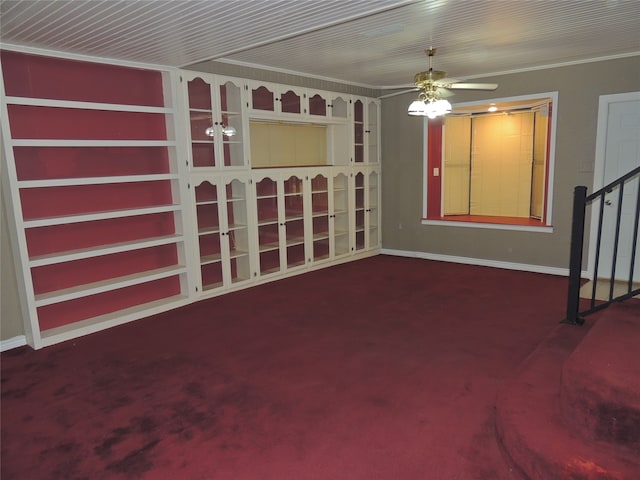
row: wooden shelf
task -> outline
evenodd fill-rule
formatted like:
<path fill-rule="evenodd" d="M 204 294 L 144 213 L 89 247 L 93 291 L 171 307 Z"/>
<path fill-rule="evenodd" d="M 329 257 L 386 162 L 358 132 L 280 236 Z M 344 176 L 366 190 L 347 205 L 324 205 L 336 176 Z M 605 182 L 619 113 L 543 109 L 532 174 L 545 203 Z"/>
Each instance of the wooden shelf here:
<path fill-rule="evenodd" d="M 260 244 L 259 248 L 259 252 L 261 253 L 276 250 L 280 249 L 279 248 L 279 242 L 269 242 L 271 243 Z"/>
<path fill-rule="evenodd" d="M 199 236 L 203 236 L 215 234 L 219 234 L 220 232 L 220 227 L 218 226 L 214 226 L 210 227 L 206 227 L 200 228 L 198 230 L 198 234 Z"/>
<path fill-rule="evenodd" d="M 228 225 L 228 227 L 229 231 L 240 230 L 248 228 L 246 224 L 235 223 Z"/>
<path fill-rule="evenodd" d="M 118 243 L 96 247 L 65 251 L 52 254 L 37 256 L 30 259 L 29 264 L 31 268 L 83 259 L 123 252 L 143 249 L 151 247 L 166 245 L 183 242 L 185 238 L 181 235 L 170 235 L 168 236 L 152 237 L 139 240 Z"/>
<path fill-rule="evenodd" d="M 139 105 L 80 101 L 68 100 L 61 100 L 41 98 L 28 97 L 6 96 L 6 103 L 10 105 L 36 106 L 43 107 L 65 108 L 87 110 L 111 111 L 128 112 L 143 113 L 172 114 L 173 108 Z"/>
<path fill-rule="evenodd" d="M 40 307 L 88 296 L 130 286 L 148 282 L 181 274 L 186 272 L 185 266 L 179 265 L 176 266 L 166 267 L 124 276 L 87 284 L 43 294 L 35 295 L 35 306 Z"/>
<path fill-rule="evenodd" d="M 68 186 L 91 185 L 127 183 L 172 180 L 179 180 L 178 174 L 152 174 L 150 175 L 142 175 L 93 177 L 75 178 L 59 178 L 47 180 L 40 180 L 18 181 L 18 188 L 42 188 Z"/>
<path fill-rule="evenodd" d="M 263 226 L 267 225 L 278 224 L 278 219 L 277 217 L 275 218 L 270 218 L 258 220 L 258 226 Z"/>
<path fill-rule="evenodd" d="M 201 265 L 205 265 L 214 263 L 222 261 L 221 260 L 221 255 L 222 254 L 218 253 L 217 254 L 205 255 L 207 256 L 200 257 L 200 263 Z"/>
<path fill-rule="evenodd" d="M 303 236 L 297 236 L 295 237 L 287 238 L 286 242 L 286 246 L 289 247 L 298 245 L 302 245 L 306 242 Z"/>
<path fill-rule="evenodd" d="M 42 330 L 41 335 L 43 346 L 53 345 L 57 343 L 84 335 L 129 322 L 138 318 L 166 310 L 169 307 L 176 307 L 187 302 L 188 296 L 180 294 L 126 308 L 110 313 L 94 317 L 59 327 Z"/>
<path fill-rule="evenodd" d="M 93 140 L 54 139 L 12 139 L 11 144 L 15 147 L 175 147 L 177 142 L 170 140 L 111 140 L 107 139 Z"/>
<path fill-rule="evenodd" d="M 46 226 L 85 222 L 104 219 L 118 218 L 167 212 L 180 211 L 180 205 L 163 205 L 150 207 L 108 211 L 64 216 L 48 217 L 39 219 L 25 220 L 24 224 L 25 228 L 32 228 Z"/>

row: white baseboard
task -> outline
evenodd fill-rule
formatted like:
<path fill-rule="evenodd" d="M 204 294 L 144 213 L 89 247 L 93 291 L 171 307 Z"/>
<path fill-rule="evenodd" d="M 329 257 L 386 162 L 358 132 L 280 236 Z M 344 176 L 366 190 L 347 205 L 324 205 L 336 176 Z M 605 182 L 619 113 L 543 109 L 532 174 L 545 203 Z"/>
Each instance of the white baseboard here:
<path fill-rule="evenodd" d="M 383 248 L 381 251 L 382 254 L 423 259 L 448 262 L 497 268 L 530 272 L 548 274 L 569 277 L 569 268 L 563 268 L 526 264 L 474 258 L 445 255 L 422 252 L 387 249 Z"/>
<path fill-rule="evenodd" d="M 19 336 L 14 337 L 4 340 L 0 341 L 0 353 L 8 350 L 26 345 L 26 338 L 23 334 Z"/>

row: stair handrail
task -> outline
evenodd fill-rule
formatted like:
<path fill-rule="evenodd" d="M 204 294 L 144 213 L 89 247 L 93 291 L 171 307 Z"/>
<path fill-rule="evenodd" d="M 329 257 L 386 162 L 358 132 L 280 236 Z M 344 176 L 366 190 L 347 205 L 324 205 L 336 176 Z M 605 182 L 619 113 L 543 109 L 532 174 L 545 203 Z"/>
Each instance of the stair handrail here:
<path fill-rule="evenodd" d="M 627 291 L 620 295 L 614 295 L 614 286 L 620 231 L 620 225 L 624 185 L 630 180 L 640 175 L 640 166 L 588 195 L 586 186 L 576 186 L 574 190 L 570 254 L 569 261 L 569 277 L 566 318 L 561 322 L 576 325 L 583 325 L 585 316 L 607 307 L 613 302 L 626 300 L 640 294 L 640 288 L 633 289 L 633 282 L 635 262 L 638 245 L 638 238 L 640 215 L 640 184 L 638 189 L 633 230 L 629 276 L 627 284 Z M 596 303 L 596 288 L 597 284 L 605 200 L 605 195 L 612 192 L 619 187 L 619 195 L 614 240 L 611 276 L 608 300 Z M 597 221 L 598 227 L 596 234 L 596 241 L 592 291 L 588 309 L 580 310 L 580 294 L 585 228 L 586 208 L 591 205 L 596 199 L 600 199 Z"/>

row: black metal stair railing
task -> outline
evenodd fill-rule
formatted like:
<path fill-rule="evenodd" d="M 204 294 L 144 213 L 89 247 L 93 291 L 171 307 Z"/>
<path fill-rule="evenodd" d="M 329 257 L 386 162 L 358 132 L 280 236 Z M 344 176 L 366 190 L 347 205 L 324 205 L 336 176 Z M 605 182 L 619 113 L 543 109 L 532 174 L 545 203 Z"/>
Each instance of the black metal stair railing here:
<path fill-rule="evenodd" d="M 634 273 L 636 273 L 636 258 L 640 256 L 638 252 L 639 245 L 640 195 L 640 166 L 588 196 L 587 188 L 583 186 L 575 187 L 574 193 L 568 292 L 566 317 L 562 322 L 577 325 L 584 323 L 584 316 L 605 308 L 613 302 L 626 300 L 640 294 L 640 286 L 634 282 Z M 611 265 L 604 265 L 609 268 L 608 275 L 609 288 L 607 298 L 603 300 L 596 300 L 598 282 L 601 278 L 599 274 L 603 244 L 603 228 L 605 216 L 605 205 L 613 205 L 605 196 L 617 193 L 617 203 L 615 225 L 612 232 L 605 232 L 613 237 L 612 251 L 606 253 L 612 253 Z M 589 211 L 591 216 L 596 215 L 597 227 L 594 238 L 588 239 L 595 242 L 594 264 L 591 293 L 587 307 L 581 310 L 580 293 L 582 280 L 581 276 L 585 238 L 585 220 L 587 216 L 587 207 L 594 207 Z M 632 200 L 635 204 L 632 225 L 625 225 L 627 236 L 622 231 L 622 220 L 625 186 L 629 190 L 635 187 L 637 195 Z M 619 249 L 621 242 L 630 249 L 629 265 L 618 265 Z M 614 288 L 618 280 L 623 282 L 624 288 L 622 293 L 616 293 Z M 620 271 L 627 266 L 628 270 Z"/>

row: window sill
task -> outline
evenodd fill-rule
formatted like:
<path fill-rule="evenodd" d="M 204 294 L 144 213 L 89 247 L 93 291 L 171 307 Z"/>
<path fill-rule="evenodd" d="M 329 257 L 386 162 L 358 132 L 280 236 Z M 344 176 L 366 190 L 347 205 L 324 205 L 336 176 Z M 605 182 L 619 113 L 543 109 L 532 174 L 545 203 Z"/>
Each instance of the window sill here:
<path fill-rule="evenodd" d="M 527 219 L 514 219 L 502 217 L 487 217 L 459 216 L 452 216 L 433 219 L 423 218 L 421 222 L 424 225 L 432 225 L 447 226 L 467 228 L 478 228 L 498 230 L 524 231 L 542 233 L 553 233 L 553 226 L 546 225 L 539 221 Z"/>

